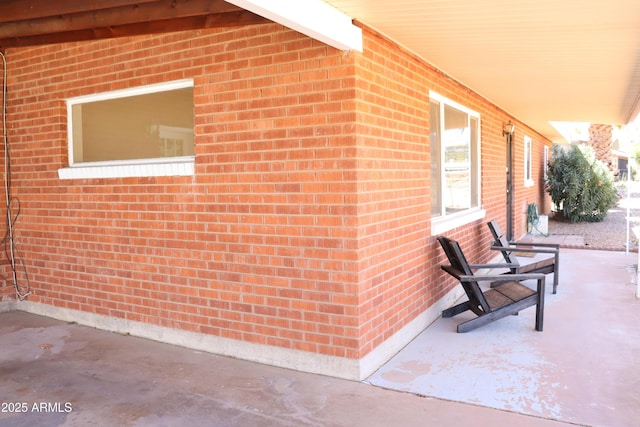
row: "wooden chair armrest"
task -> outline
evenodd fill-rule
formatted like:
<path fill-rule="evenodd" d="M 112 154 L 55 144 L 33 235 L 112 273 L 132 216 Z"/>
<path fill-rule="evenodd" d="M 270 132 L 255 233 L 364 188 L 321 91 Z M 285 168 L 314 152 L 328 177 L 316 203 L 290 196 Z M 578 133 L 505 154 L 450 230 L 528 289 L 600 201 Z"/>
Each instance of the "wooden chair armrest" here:
<path fill-rule="evenodd" d="M 486 281 L 494 281 L 496 280 L 503 281 L 507 280 L 512 281 L 535 280 L 542 281 L 544 284 L 545 275 L 540 273 L 530 273 L 526 274 L 520 274 L 498 275 L 480 275 L 476 274 L 472 275 L 461 275 L 458 277 L 461 282 Z"/>
<path fill-rule="evenodd" d="M 548 253 L 552 254 L 556 253 L 560 250 L 558 249 L 535 248 L 533 247 L 519 247 L 511 246 L 507 247 L 497 246 L 491 246 L 490 249 L 492 250 L 507 251 L 511 252 L 534 253 Z"/>
<path fill-rule="evenodd" d="M 493 263 L 489 264 L 469 264 L 469 267 L 473 269 L 485 269 L 506 268 L 516 268 L 520 267 L 520 265 L 516 263 Z"/>
<path fill-rule="evenodd" d="M 509 241 L 510 245 L 519 246 L 547 247 L 559 249 L 560 248 L 560 244 L 556 243 L 545 243 L 516 241 Z"/>

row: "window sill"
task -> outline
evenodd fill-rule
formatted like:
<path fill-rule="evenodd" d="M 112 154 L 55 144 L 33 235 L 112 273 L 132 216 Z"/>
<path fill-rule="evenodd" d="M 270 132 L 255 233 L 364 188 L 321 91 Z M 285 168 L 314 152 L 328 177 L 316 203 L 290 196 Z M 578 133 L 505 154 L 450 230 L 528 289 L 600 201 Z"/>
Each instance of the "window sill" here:
<path fill-rule="evenodd" d="M 525 188 L 533 187 L 535 183 L 534 184 L 534 180 L 530 179 L 526 179 L 524 185 Z"/>
<path fill-rule="evenodd" d="M 132 164 L 115 162 L 107 164 L 86 164 L 58 169 L 58 175 L 60 179 L 80 179 L 103 178 L 141 177 L 162 176 L 195 176 L 194 157 L 190 156 L 185 158 L 175 158 L 165 162 L 157 161 L 144 162 Z"/>
<path fill-rule="evenodd" d="M 465 225 L 483 218 L 486 216 L 486 211 L 480 208 L 476 208 L 462 213 L 460 213 L 443 218 L 432 219 L 431 234 L 433 236 L 437 236 L 456 228 Z"/>

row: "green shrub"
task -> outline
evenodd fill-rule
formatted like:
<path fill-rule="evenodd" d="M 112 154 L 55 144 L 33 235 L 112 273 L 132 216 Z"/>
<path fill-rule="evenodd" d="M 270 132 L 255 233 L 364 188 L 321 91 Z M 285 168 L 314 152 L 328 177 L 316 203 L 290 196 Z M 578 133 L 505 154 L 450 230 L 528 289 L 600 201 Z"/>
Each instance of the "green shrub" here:
<path fill-rule="evenodd" d="M 597 160 L 591 147 L 584 145 L 577 145 L 568 150 L 564 150 L 558 146 L 554 146 L 553 157 L 548 166 L 546 189 L 555 205 L 558 212 L 562 214 L 564 218 L 572 222 L 600 222 L 605 218 L 608 211 L 616 204 L 617 196 L 613 176 L 605 164 Z"/>

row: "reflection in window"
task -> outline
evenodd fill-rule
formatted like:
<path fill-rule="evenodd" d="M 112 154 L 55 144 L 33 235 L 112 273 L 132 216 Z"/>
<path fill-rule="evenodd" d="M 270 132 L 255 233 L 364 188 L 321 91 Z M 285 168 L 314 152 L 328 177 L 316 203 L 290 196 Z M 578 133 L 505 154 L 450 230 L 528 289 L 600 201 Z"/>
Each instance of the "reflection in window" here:
<path fill-rule="evenodd" d="M 534 186 L 532 167 L 532 141 L 530 137 L 524 136 L 524 171 L 525 187 Z"/>
<path fill-rule="evenodd" d="M 193 82 L 189 80 L 174 82 L 75 98 L 68 100 L 69 116 L 70 163 L 127 161 L 188 156 L 194 155 L 193 108 Z"/>
<path fill-rule="evenodd" d="M 431 181 L 432 199 L 432 213 L 434 217 L 450 215 L 480 206 L 479 175 L 479 119 L 477 114 L 441 97 L 432 95 L 430 109 L 432 177 Z"/>
<path fill-rule="evenodd" d="M 446 214 L 453 213 L 470 208 L 470 177 L 471 173 L 470 156 L 470 145 L 468 116 L 464 113 L 445 105 L 444 130 L 441 143 L 444 148 L 444 163 L 445 189 L 443 201 Z"/>

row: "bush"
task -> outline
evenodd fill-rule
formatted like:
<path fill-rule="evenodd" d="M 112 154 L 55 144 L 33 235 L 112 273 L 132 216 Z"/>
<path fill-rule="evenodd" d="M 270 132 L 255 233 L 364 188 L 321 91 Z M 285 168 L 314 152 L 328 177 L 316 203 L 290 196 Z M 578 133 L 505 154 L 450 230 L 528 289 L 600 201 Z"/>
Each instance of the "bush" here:
<path fill-rule="evenodd" d="M 592 147 L 584 145 L 576 145 L 567 151 L 558 146 L 554 146 L 553 157 L 548 166 L 546 189 L 558 211 L 566 219 L 572 222 L 600 222 L 605 218 L 607 213 L 617 202 L 617 193 L 615 188 L 613 175 L 603 162 L 596 160 Z"/>

